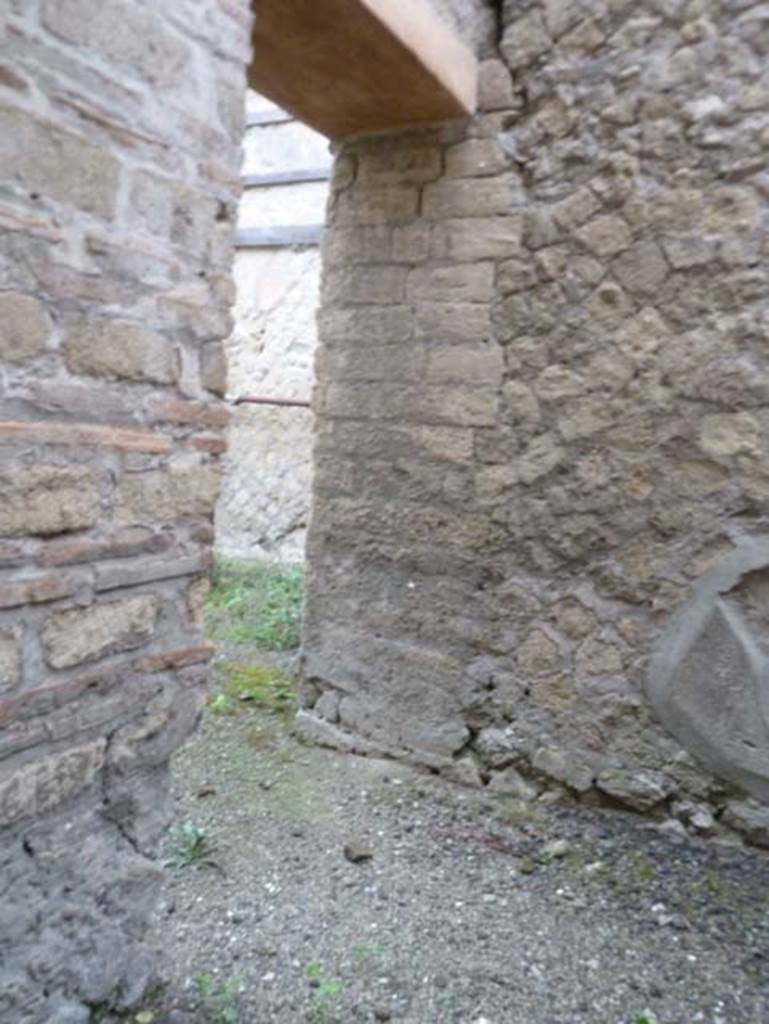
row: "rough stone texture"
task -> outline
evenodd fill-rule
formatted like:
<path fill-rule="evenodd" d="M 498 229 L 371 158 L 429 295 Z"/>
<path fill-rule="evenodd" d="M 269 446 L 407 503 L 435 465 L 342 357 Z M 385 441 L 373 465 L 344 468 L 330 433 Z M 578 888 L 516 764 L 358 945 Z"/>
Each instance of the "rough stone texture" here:
<path fill-rule="evenodd" d="M 676 801 L 722 815 L 732 791 L 766 768 L 766 672 L 746 654 L 746 637 L 764 652 L 767 623 L 757 576 L 713 594 L 709 613 L 734 606 L 744 625 L 702 620 L 701 631 L 683 628 L 686 643 L 668 680 L 687 708 L 688 728 L 647 688 L 653 652 L 675 648 L 683 633 L 676 610 L 698 600 L 704 574 L 732 551 L 767 532 L 767 235 L 769 204 L 765 166 L 769 110 L 760 4 L 505 3 L 499 55 L 488 54 L 481 71 L 481 113 L 465 125 L 388 137 L 350 140 L 338 151 L 329 210 L 316 388 L 317 444 L 306 613 L 304 731 L 351 750 L 371 746 L 453 772 L 474 757 L 484 779 L 509 768 L 660 814 Z M 713 755 L 728 739 L 739 774 Z M 694 720 L 711 747 L 694 742 Z"/>
<path fill-rule="evenodd" d="M 173 383 L 177 375 L 176 357 L 172 347 L 161 335 L 134 324 L 117 322 L 102 321 L 97 323 L 87 323 L 74 326 L 68 333 L 64 347 L 67 368 L 73 373 L 134 381 L 143 381 L 159 383 Z"/>
<path fill-rule="evenodd" d="M 226 417 L 212 370 L 229 326 L 231 251 L 250 17 L 246 1 L 221 4 L 29 0 L 4 6 L 0 24 L 3 66 L 0 82 L 0 734 L 0 1021 L 16 1024 L 75 1024 L 136 1003 L 157 969 L 158 955 L 142 941 L 158 877 L 157 842 L 167 820 L 166 763 L 199 714 L 209 648 L 188 603 L 206 575 Z"/>
<path fill-rule="evenodd" d="M 36 356 L 42 352 L 49 333 L 49 324 L 42 305 L 35 297 L 12 292 L 0 293 L 0 359 L 9 362 L 21 362 Z"/>
<path fill-rule="evenodd" d="M 52 613 L 46 621 L 41 634 L 47 662 L 54 668 L 65 668 L 98 659 L 108 654 L 140 647 L 150 639 L 154 632 L 158 607 L 155 597 L 138 597 L 120 601 L 93 605 L 85 609 L 75 609 Z"/>

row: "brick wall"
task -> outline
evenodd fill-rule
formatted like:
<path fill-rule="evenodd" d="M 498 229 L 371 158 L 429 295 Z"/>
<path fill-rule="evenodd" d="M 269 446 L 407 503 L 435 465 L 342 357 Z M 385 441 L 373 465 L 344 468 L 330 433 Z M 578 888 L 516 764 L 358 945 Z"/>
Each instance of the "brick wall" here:
<path fill-rule="evenodd" d="M 199 609 L 205 590 L 226 410 L 218 399 L 223 387 L 220 342 L 229 330 L 231 231 L 236 202 L 249 17 L 245 2 L 29 0 L 4 6 L 0 21 L 0 360 L 0 758 L 0 1020 L 17 1023 L 89 1021 L 91 1007 L 132 1003 L 155 971 L 154 952 L 141 946 L 143 922 L 159 872 L 150 855 L 166 819 L 165 764 L 198 715 L 209 650 L 200 632 Z"/>
<path fill-rule="evenodd" d="M 302 727 L 308 735 L 348 749 L 386 750 L 513 793 L 532 793 L 554 782 L 639 809 L 672 812 L 710 831 L 716 816 L 769 843 L 769 734 L 767 675 L 767 330 L 769 326 L 766 8 L 748 1 L 701 5 L 620 2 L 506 3 L 499 57 L 482 65 L 481 114 L 463 126 L 348 142 L 337 155 L 327 238 L 317 373 L 317 453 L 305 643 L 306 688 Z"/>

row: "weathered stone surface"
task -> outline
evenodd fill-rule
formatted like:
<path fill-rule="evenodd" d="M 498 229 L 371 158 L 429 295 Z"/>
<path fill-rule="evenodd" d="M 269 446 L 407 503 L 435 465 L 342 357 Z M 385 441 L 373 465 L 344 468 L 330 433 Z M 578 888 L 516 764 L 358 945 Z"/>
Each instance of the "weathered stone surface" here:
<path fill-rule="evenodd" d="M 743 834 L 751 842 L 759 846 L 769 848 L 769 809 L 763 804 L 747 800 L 749 801 L 730 801 L 723 814 L 723 821 Z"/>
<path fill-rule="evenodd" d="M 156 972 L 157 954 L 145 947 L 144 930 L 158 884 L 157 845 L 168 816 L 166 763 L 195 723 L 208 649 L 186 599 L 190 583 L 205 574 L 226 406 L 214 398 L 224 383 L 215 365 L 233 300 L 229 270 L 248 28 L 248 5 L 239 1 L 218 8 L 160 2 L 145 7 L 121 0 L 90 6 L 79 0 L 30 0 L 3 8 L 0 131 L 3 196 L 0 206 L 0 351 L 3 412 L 0 427 L 0 538 L 0 671 L 0 875 L 5 889 L 0 914 L 0 1018 L 19 1024 L 84 1021 L 136 1008 Z M 148 474 L 146 495 L 125 481 Z M 154 645 L 162 605 L 164 630 Z"/>
<path fill-rule="evenodd" d="M 64 346 L 66 363 L 71 372 L 101 377 L 158 383 L 172 383 L 178 374 L 177 359 L 169 340 L 141 325 L 124 321 L 102 321 L 80 323 L 68 330 Z"/>
<path fill-rule="evenodd" d="M 159 604 L 155 596 L 143 596 L 94 605 L 83 609 L 72 609 L 53 613 L 46 620 L 41 634 L 47 661 L 53 668 L 65 668 L 100 658 L 106 655 L 139 647 L 146 643 L 154 634 Z"/>
<path fill-rule="evenodd" d="M 99 502 L 95 472 L 88 467 L 68 468 L 49 466 L 0 474 L 0 490 L 4 496 L 0 506 L 0 534 L 11 536 L 23 536 L 27 534 L 50 535 L 90 527 L 96 523 L 99 513 Z"/>
<path fill-rule="evenodd" d="M 152 470 L 140 473 L 126 474 L 116 488 L 115 503 L 115 514 L 121 522 L 138 524 L 173 520 L 185 517 L 208 517 L 212 515 L 219 488 L 219 476 L 217 471 L 211 467 L 204 466 L 196 468 L 166 471 Z"/>
<path fill-rule="evenodd" d="M 0 292 L 0 359 L 6 362 L 22 362 L 38 355 L 43 351 L 50 332 L 50 326 L 43 304 L 33 297 L 15 292 Z"/>
<path fill-rule="evenodd" d="M 669 799 L 704 800 L 719 764 L 669 716 L 650 717 L 637 688 L 642 667 L 708 560 L 707 548 L 760 530 L 769 487 L 764 406 L 766 291 L 759 255 L 765 243 L 766 193 L 752 180 L 765 146 L 758 129 L 706 81 L 707 62 L 722 59 L 735 96 L 750 86 L 754 54 L 735 42 L 733 21 L 723 12 L 712 14 L 713 33 L 698 36 L 683 5 L 620 4 L 592 7 L 536 1 L 502 5 L 500 50 L 481 68 L 481 116 L 442 132 L 443 173 L 421 184 L 421 202 L 408 228 L 417 239 L 405 300 L 362 318 L 340 288 L 318 322 L 328 353 L 319 361 L 317 414 L 322 447 L 310 541 L 307 655 L 340 609 L 362 637 L 399 636 L 450 651 L 464 667 L 463 681 L 445 684 L 476 736 L 471 747 L 486 767 L 526 766 L 582 792 L 597 787 L 641 811 Z M 379 174 L 419 166 L 424 137 L 342 146 L 343 189 L 354 183 L 359 211 L 371 197 L 366 238 L 341 235 L 337 209 L 332 206 L 326 244 L 335 264 L 395 265 L 392 219 L 354 164 L 373 160 Z M 390 678 L 386 650 L 372 658 L 365 687 L 345 671 L 358 654 L 339 643 L 335 663 L 318 670 L 313 686 L 365 706 L 372 688 L 379 706 L 398 690 Z M 744 659 L 721 664 L 730 645 L 724 641 L 686 670 L 692 682 L 707 671 L 713 699 L 686 698 L 701 710 L 730 684 L 736 704 L 758 720 Z M 428 450 L 413 434 L 411 459 L 402 425 L 451 424 L 472 432 L 472 448 Z M 456 569 L 442 547 L 484 554 Z M 726 153 L 739 140 L 751 151 L 737 172 Z M 501 366 L 482 361 L 475 341 L 498 346 Z M 685 771 L 667 771 L 683 754 L 676 741 L 698 754 Z M 366 738 L 377 725 L 359 712 L 353 726 Z M 452 386 L 426 398 L 429 384 L 446 374 Z M 765 645 L 759 611 L 751 611 L 757 644 Z M 743 758 L 767 739 L 748 735 Z M 386 515 L 375 514 L 369 496 L 388 502 Z M 671 40 L 679 33 L 688 39 L 684 58 Z M 377 459 L 376 488 L 363 467 Z M 468 529 L 466 515 L 494 529 Z M 379 727 L 376 742 L 399 745 Z"/>
<path fill-rule="evenodd" d="M 110 217 L 115 207 L 119 175 L 119 163 L 108 149 L 95 145 L 86 138 L 24 114 L 20 111 L 0 107 L 0 157 L 6 178 L 27 191 L 105 218 Z"/>
<path fill-rule="evenodd" d="M 20 655 L 19 651 L 20 629 L 5 629 L 0 632 L 0 696 L 16 687 L 20 679 Z"/>
<path fill-rule="evenodd" d="M 45 813 L 91 784 L 103 763 L 106 741 L 101 739 L 16 769 L 0 785 L 0 826 L 6 827 L 22 818 Z"/>
<path fill-rule="evenodd" d="M 646 811 L 662 802 L 670 792 L 670 781 L 659 773 L 640 770 L 633 770 L 619 769 L 607 769 L 597 775 L 596 784 L 599 789 L 635 810 Z"/>

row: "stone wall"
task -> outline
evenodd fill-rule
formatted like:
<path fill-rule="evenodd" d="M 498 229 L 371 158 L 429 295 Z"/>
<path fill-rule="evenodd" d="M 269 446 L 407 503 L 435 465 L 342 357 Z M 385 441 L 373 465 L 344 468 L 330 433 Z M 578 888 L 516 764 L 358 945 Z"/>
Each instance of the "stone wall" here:
<path fill-rule="evenodd" d="M 307 735 L 350 749 L 386 750 L 509 792 L 530 793 L 553 782 L 641 810 L 670 810 L 703 831 L 714 829 L 713 811 L 758 841 L 769 842 L 769 813 L 755 799 L 769 796 L 769 717 L 766 564 L 769 422 L 766 357 L 769 328 L 767 9 L 744 0 L 689 4 L 681 0 L 530 2 L 506 2 L 499 57 L 482 65 L 481 114 L 463 126 L 347 142 L 337 156 L 327 237 L 317 373 L 317 453 L 305 640 L 306 708 L 299 720 Z"/>
<path fill-rule="evenodd" d="M 219 401 L 224 385 L 220 340 L 229 332 L 231 233 L 235 210 L 249 21 L 246 2 L 29 0 L 5 4 L 0 19 L 0 360 L 0 758 L 0 1020 L 17 1024 L 80 1024 L 99 1007 L 130 1005 L 155 971 L 155 953 L 142 944 L 144 920 L 159 872 L 153 853 L 166 819 L 165 762 L 197 719 L 210 650 L 199 631 L 227 411 Z"/>
<path fill-rule="evenodd" d="M 245 395 L 309 401 L 312 386 L 320 271 L 319 237 L 324 223 L 328 186 L 326 178 L 331 160 L 328 141 L 250 91 L 248 107 L 251 122 L 245 133 L 243 172 L 247 184 L 240 205 L 234 273 L 236 289 L 233 331 L 225 346 L 228 366 L 228 393 L 232 399 Z M 217 547 L 226 555 L 277 558 L 286 561 L 303 561 L 305 533 L 309 510 L 312 454 L 312 417 L 308 408 L 241 404 L 234 407 L 228 435 L 228 449 L 216 519 Z"/>

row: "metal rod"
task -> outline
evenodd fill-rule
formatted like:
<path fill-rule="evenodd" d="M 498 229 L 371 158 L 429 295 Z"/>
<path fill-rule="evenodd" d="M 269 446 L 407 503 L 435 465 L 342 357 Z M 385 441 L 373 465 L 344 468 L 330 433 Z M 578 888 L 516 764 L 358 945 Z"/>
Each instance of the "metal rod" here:
<path fill-rule="evenodd" d="M 267 405 L 287 407 L 297 407 L 310 408 L 310 402 L 296 399 L 292 399 L 272 398 L 247 395 L 238 397 L 233 400 L 235 405 L 244 404 L 248 404 Z"/>

